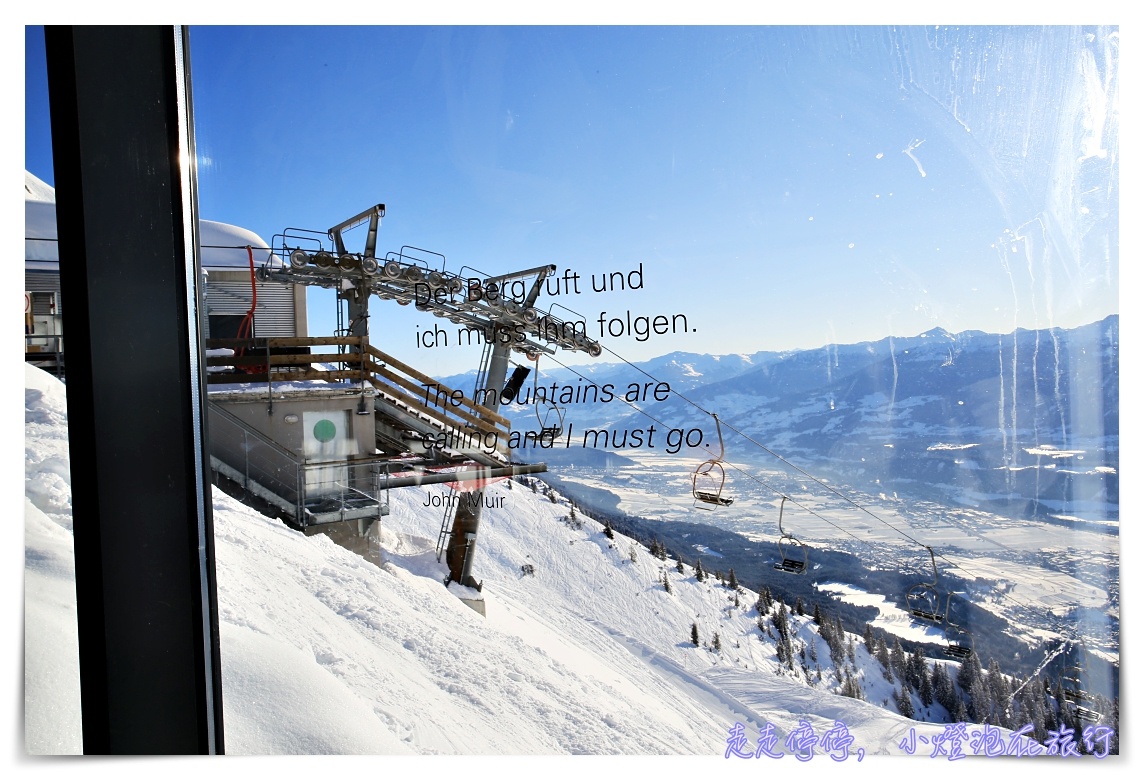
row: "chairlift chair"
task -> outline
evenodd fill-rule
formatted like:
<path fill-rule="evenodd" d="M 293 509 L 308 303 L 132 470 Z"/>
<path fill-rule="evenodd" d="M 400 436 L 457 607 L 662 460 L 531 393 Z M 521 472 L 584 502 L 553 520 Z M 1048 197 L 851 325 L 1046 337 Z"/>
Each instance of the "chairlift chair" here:
<path fill-rule="evenodd" d="M 534 412 L 539 424 L 540 438 L 546 440 L 553 442 L 564 434 L 564 420 L 565 410 L 558 405 L 550 398 L 541 399 L 538 385 L 540 353 L 536 353 L 533 359 L 538 363 L 534 375 Z"/>
<path fill-rule="evenodd" d="M 535 411 L 540 427 L 540 437 L 554 442 L 564 434 L 564 410 L 552 401 L 536 399 Z"/>
<path fill-rule="evenodd" d="M 1102 714 L 1088 705 L 1095 703 L 1095 697 L 1084 689 L 1080 681 L 1080 675 L 1084 673 L 1080 666 L 1068 668 L 1061 678 L 1062 692 L 1066 705 L 1079 720 L 1096 724 L 1102 720 Z"/>
<path fill-rule="evenodd" d="M 1079 705 L 1074 705 L 1074 713 L 1079 720 L 1091 723 L 1099 723 L 1103 716 L 1098 711 Z"/>
<path fill-rule="evenodd" d="M 1084 680 L 1087 676 L 1086 662 L 1087 648 L 1082 638 L 1080 644 L 1080 656 L 1077 663 L 1064 669 L 1059 678 L 1059 682 L 1063 697 L 1071 710 L 1079 720 L 1094 723 L 1099 722 L 1102 718 L 1102 713 L 1086 705 L 1095 703 L 1095 697 L 1085 689 Z"/>
<path fill-rule="evenodd" d="M 927 622 L 936 623 L 943 623 L 944 619 L 940 597 L 936 587 L 938 580 L 938 575 L 933 551 L 931 547 L 925 546 L 931 557 L 931 564 L 934 576 L 933 583 L 920 583 L 910 588 L 906 596 L 907 605 L 911 616 Z"/>
<path fill-rule="evenodd" d="M 783 495 L 780 503 L 779 530 L 781 535 L 778 544 L 781 562 L 774 564 L 774 570 L 797 574 L 805 573 L 808 567 L 808 547 L 790 533 L 785 531 L 782 524 L 783 511 L 787 497 Z M 787 552 L 796 545 L 801 548 L 802 558 L 793 557 Z"/>
<path fill-rule="evenodd" d="M 726 477 L 722 463 L 725 452 L 721 430 L 717 415 L 711 414 L 715 421 L 720 447 L 720 451 L 718 456 L 699 465 L 692 474 L 692 491 L 696 507 L 707 510 L 732 505 L 733 498 L 723 496 Z"/>
<path fill-rule="evenodd" d="M 945 656 L 961 661 L 968 659 L 974 651 L 973 639 L 969 631 L 952 621 L 950 603 L 953 595 L 951 591 L 947 596 L 945 620 L 945 633 L 947 645 L 944 649 Z"/>

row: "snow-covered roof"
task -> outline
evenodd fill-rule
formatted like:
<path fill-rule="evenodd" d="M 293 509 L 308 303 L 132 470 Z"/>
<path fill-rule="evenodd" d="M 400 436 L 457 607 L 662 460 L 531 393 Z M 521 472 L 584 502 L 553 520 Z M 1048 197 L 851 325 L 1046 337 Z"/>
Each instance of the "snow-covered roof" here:
<path fill-rule="evenodd" d="M 59 265 L 54 188 L 26 171 L 25 194 L 25 224 L 26 270 L 41 271 L 57 271 Z M 250 265 L 246 246 L 252 247 L 255 266 L 260 266 L 268 261 L 274 266 L 281 266 L 281 260 L 269 250 L 268 244 L 257 234 L 247 229 L 224 223 L 200 219 L 201 266 L 205 270 L 245 269 Z"/>
<path fill-rule="evenodd" d="M 248 268 L 250 262 L 246 247 L 251 246 L 254 264 L 259 267 L 269 259 L 272 266 L 281 266 L 281 260 L 271 252 L 265 241 L 254 232 L 229 224 L 200 219 L 200 244 L 201 266 L 205 270 Z"/>
<path fill-rule="evenodd" d="M 55 195 L 54 188 L 44 182 L 26 170 L 25 186 L 26 200 L 53 203 L 55 202 Z"/>

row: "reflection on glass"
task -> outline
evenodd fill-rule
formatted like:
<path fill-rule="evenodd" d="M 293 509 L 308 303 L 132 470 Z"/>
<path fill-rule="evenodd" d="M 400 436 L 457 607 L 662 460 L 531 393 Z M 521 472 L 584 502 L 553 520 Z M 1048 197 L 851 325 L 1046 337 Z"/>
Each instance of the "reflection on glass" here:
<path fill-rule="evenodd" d="M 202 215 L 254 233 L 271 264 L 238 262 L 206 283 L 211 338 L 239 338 L 248 310 L 258 337 L 278 297 L 295 325 L 273 337 L 344 340 L 309 348 L 340 357 L 312 370 L 352 372 L 355 349 L 376 349 L 370 381 L 329 375 L 356 395 L 330 425 L 338 452 L 319 466 L 326 482 L 353 469 L 329 461 L 373 457 L 372 475 L 397 475 L 397 457 L 436 458 L 418 425 L 459 432 L 489 368 L 475 320 L 495 304 L 471 296 L 500 275 L 555 264 L 535 300 L 509 286 L 501 328 L 535 314 L 503 368 L 531 368 L 498 406 L 516 462 L 548 464 L 549 489 L 531 478 L 454 490 L 431 483 L 388 489 L 375 524 L 333 538 L 382 568 L 267 522 L 227 497 L 216 504 L 228 751 L 235 752 L 694 752 L 760 756 L 797 751 L 805 712 L 820 754 L 835 711 L 865 751 L 914 752 L 901 742 L 907 726 L 929 739 L 954 722 L 1003 726 L 1005 752 L 1023 725 L 1042 751 L 1063 750 L 1062 724 L 1083 753 L 1116 749 L 1119 685 L 1119 76 L 1117 28 L 935 26 L 767 28 L 194 28 L 191 38 Z M 456 507 L 476 494 L 484 519 L 465 544 L 480 591 L 443 586 Z M 316 435 L 323 410 L 280 407 L 258 429 L 287 450 L 295 414 L 299 457 L 330 448 Z M 718 454 L 727 502 L 700 513 L 691 475 Z M 769 719 L 737 725 L 704 703 L 712 686 Z M 417 300 L 409 268 L 464 283 Z M 339 280 L 365 267 L 375 294 L 356 301 Z M 569 350 L 545 341 L 542 316 L 569 326 Z M 279 385 L 266 368 L 258 381 L 287 397 L 318 385 Z M 330 230 L 384 202 L 383 219 Z M 560 433 L 544 436 L 538 415 L 556 413 Z M 245 358 L 233 350 L 212 360 L 235 371 Z M 389 383 L 378 368 L 396 371 L 412 388 Z M 484 619 L 456 603 L 481 601 Z"/>

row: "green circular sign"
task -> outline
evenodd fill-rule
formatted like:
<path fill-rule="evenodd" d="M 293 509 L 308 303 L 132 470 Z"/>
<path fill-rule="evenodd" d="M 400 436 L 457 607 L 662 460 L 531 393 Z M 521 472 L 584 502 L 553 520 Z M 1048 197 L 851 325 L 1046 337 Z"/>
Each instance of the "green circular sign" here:
<path fill-rule="evenodd" d="M 337 436 L 337 430 L 335 424 L 331 421 L 327 419 L 322 419 L 315 424 L 313 430 L 313 435 L 318 441 L 323 443 L 331 441 Z"/>

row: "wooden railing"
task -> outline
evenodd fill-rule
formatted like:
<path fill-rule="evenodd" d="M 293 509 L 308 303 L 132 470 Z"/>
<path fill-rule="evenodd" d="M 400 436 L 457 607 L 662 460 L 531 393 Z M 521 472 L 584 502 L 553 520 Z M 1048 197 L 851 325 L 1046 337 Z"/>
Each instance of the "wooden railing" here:
<path fill-rule="evenodd" d="M 452 427 L 471 427 L 486 432 L 494 431 L 507 435 L 511 423 L 502 416 L 477 404 L 460 393 L 370 345 L 367 349 L 368 354 L 375 359 L 366 365 L 372 375 L 368 379 L 378 390 L 388 394 L 400 393 L 403 403 L 415 406 L 418 410 Z M 439 398 L 449 399 L 440 404 L 435 401 Z"/>
<path fill-rule="evenodd" d="M 249 339 L 207 339 L 206 349 L 235 349 L 235 355 L 210 356 L 205 359 L 208 367 L 227 367 L 233 370 L 224 373 L 208 372 L 209 384 L 310 380 L 370 382 L 384 400 L 444 429 L 497 434 L 498 450 L 506 451 L 510 424 L 509 420 L 369 344 L 367 337 L 343 336 L 339 337 L 272 337 Z M 282 351 L 287 349 L 325 347 L 332 346 L 354 347 L 355 351 L 302 354 Z M 345 366 L 339 369 L 318 369 L 313 364 L 332 364 Z"/>
<path fill-rule="evenodd" d="M 228 367 L 236 370 L 228 372 L 208 372 L 208 384 L 305 380 L 346 381 L 366 381 L 366 355 L 362 351 L 348 352 L 291 353 L 282 351 L 289 349 L 340 346 L 362 347 L 368 343 L 364 337 L 356 336 L 336 337 L 271 337 L 247 339 L 208 339 L 205 345 L 207 349 L 233 349 L 235 354 L 227 356 L 207 356 L 206 367 Z M 312 365 L 324 363 L 340 364 L 346 367 L 341 369 L 316 369 Z"/>

